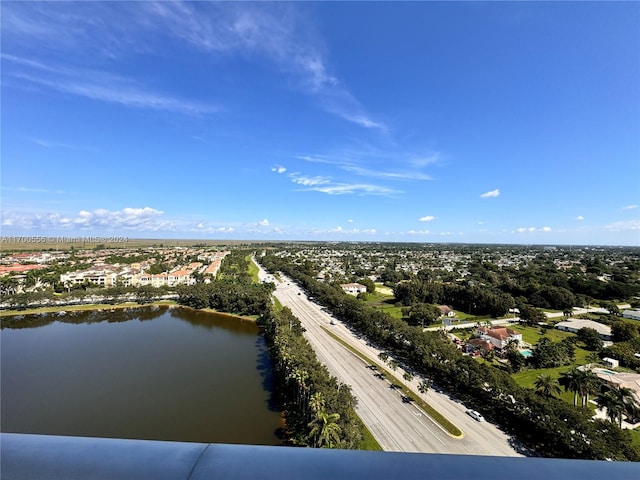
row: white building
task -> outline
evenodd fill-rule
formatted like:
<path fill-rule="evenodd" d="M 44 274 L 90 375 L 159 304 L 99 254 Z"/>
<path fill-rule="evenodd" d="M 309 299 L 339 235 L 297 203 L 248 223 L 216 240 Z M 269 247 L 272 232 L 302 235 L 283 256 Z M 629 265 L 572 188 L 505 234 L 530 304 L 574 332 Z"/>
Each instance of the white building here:
<path fill-rule="evenodd" d="M 506 347 L 509 343 L 514 342 L 519 346 L 522 342 L 522 334 L 520 333 L 505 327 L 495 327 L 491 328 L 487 327 L 478 327 L 475 334 L 481 339 L 489 342 L 496 348 L 501 350 Z"/>
<path fill-rule="evenodd" d="M 583 319 L 571 319 L 569 320 L 560 322 L 555 325 L 555 328 L 573 333 L 576 333 L 583 328 L 590 328 L 597 331 L 601 339 L 607 341 L 612 339 L 611 327 L 594 321 Z"/>
<path fill-rule="evenodd" d="M 637 310 L 624 310 L 622 313 L 623 318 L 626 318 L 634 320 L 639 320 L 640 322 L 640 310 L 636 309 Z"/>
<path fill-rule="evenodd" d="M 341 284 L 342 289 L 347 293 L 353 295 L 357 295 L 360 293 L 366 292 L 368 288 L 364 285 L 357 283 L 350 283 L 348 284 Z"/>

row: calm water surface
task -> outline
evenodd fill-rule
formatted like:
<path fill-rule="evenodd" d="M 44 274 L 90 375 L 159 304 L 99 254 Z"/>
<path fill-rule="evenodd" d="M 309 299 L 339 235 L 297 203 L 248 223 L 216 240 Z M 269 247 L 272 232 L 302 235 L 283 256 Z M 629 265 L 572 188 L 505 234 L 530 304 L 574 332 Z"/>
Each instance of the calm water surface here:
<path fill-rule="evenodd" d="M 24 321 L 3 318 L 1 336 L 1 430 L 10 432 L 206 442 L 280 445 L 276 432 L 280 424 L 279 414 L 270 404 L 270 366 L 264 341 L 254 324 L 213 314 L 182 309 L 148 308 L 97 312 L 70 312 L 62 317 L 25 317 Z"/>

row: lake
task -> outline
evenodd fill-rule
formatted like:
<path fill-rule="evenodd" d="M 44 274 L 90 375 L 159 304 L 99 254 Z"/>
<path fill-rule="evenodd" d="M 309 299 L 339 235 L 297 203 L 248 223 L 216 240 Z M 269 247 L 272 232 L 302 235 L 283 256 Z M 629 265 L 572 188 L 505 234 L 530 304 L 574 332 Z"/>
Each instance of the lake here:
<path fill-rule="evenodd" d="M 264 339 L 253 322 L 183 308 L 149 307 L 123 310 L 70 312 L 62 314 L 2 318 L 1 345 L 1 430 L 8 432 L 203 442 L 281 445 L 276 431 L 280 426 L 280 414 L 271 403 L 271 367 Z"/>

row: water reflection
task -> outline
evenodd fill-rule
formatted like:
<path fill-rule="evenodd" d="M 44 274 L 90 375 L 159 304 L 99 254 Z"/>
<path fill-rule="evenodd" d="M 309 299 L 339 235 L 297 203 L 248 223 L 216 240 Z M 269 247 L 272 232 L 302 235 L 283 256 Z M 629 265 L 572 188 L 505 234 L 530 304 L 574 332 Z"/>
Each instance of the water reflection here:
<path fill-rule="evenodd" d="M 280 425 L 280 417 L 271 398 L 271 367 L 263 338 L 254 323 L 217 315 L 180 308 L 152 307 L 146 308 L 72 312 L 62 315 L 52 314 L 5 319 L 0 337 L 1 344 L 2 431 L 11 432 L 232 443 L 281 444 L 275 432 Z"/>

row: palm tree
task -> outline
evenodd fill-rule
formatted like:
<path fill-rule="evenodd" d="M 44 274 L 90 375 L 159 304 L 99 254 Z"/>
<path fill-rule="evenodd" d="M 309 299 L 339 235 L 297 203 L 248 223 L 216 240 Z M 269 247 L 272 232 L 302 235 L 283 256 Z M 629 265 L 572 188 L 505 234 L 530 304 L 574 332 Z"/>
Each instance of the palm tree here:
<path fill-rule="evenodd" d="M 340 442 L 341 427 L 336 423 L 341 416 L 337 413 L 328 414 L 323 408 L 317 414 L 315 419 L 307 425 L 312 428 L 308 435 L 311 442 L 312 446 L 320 448 L 333 448 Z"/>
<path fill-rule="evenodd" d="M 599 410 L 606 409 L 606 414 L 609 419 L 612 423 L 617 423 L 618 417 L 621 425 L 622 417 L 623 407 L 620 403 L 617 393 L 612 389 L 611 389 L 606 392 L 598 397 L 597 401 Z"/>
<path fill-rule="evenodd" d="M 574 394 L 574 406 L 577 406 L 577 399 L 578 393 L 582 391 L 582 378 L 581 371 L 574 367 L 569 370 L 560 374 L 559 383 L 561 385 L 564 387 L 565 392 L 570 391 Z"/>
<path fill-rule="evenodd" d="M 397 364 L 399 363 L 394 360 L 390 360 L 388 363 L 389 367 L 395 372 L 397 369 L 399 365 Z"/>
<path fill-rule="evenodd" d="M 381 352 L 378 356 L 378 357 L 383 363 L 387 363 L 386 362 L 388 358 L 388 354 L 384 352 Z"/>
<path fill-rule="evenodd" d="M 423 379 L 418 385 L 418 389 L 421 394 L 425 395 L 425 398 L 430 386 L 428 381 L 424 381 Z"/>
<path fill-rule="evenodd" d="M 629 388 L 623 387 L 615 389 L 610 389 L 598 398 L 599 409 L 606 408 L 607 410 L 607 415 L 612 422 L 618 421 L 620 427 L 622 427 L 623 414 L 627 414 L 627 416 L 636 416 L 640 410 L 640 405 L 635 396 L 634 391 Z"/>
<path fill-rule="evenodd" d="M 583 409 L 589 403 L 589 395 L 592 394 L 597 393 L 600 385 L 600 380 L 594 372 L 590 370 L 586 370 L 584 371 L 580 371 L 580 379 L 581 387 L 579 392 L 581 395 L 582 402 L 581 403 Z"/>
<path fill-rule="evenodd" d="M 553 397 L 561 392 L 561 390 L 557 380 L 547 374 L 538 375 L 534 384 L 536 388 L 536 392 L 548 398 Z"/>
<path fill-rule="evenodd" d="M 410 382 L 411 382 L 413 378 L 413 374 L 409 373 L 410 372 L 405 372 L 403 375 L 404 380 L 409 383 Z"/>
<path fill-rule="evenodd" d="M 312 411 L 316 414 L 321 411 L 324 410 L 325 405 L 325 401 L 321 393 L 319 392 L 315 392 L 311 397 L 309 403 L 309 405 Z"/>

